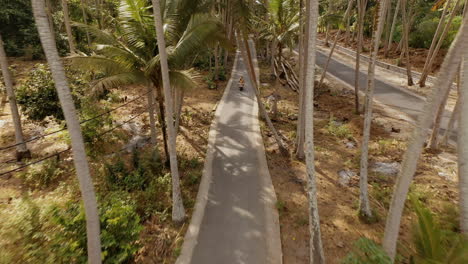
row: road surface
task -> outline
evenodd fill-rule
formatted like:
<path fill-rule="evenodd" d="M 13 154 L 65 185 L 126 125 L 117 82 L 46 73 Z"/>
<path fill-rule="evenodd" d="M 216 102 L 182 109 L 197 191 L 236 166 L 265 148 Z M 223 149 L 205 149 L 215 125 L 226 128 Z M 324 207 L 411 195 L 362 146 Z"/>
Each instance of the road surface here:
<path fill-rule="evenodd" d="M 278 214 L 276 210 L 276 198 L 268 170 L 258 122 L 258 108 L 250 79 L 248 77 L 242 57 L 238 55 L 231 80 L 219 105 L 213 126 L 215 138 L 212 144 L 212 153 L 207 155 L 207 160 L 203 177 L 210 179 L 208 183 L 202 183 L 200 193 L 207 187 L 206 205 L 195 209 L 205 213 L 193 217 L 191 226 L 186 236 L 181 255 L 176 263 L 209 264 L 281 264 L 282 260 Z M 239 91 L 238 82 L 240 75 L 244 76 L 245 84 L 245 91 Z M 203 194 L 199 194 L 197 201 L 203 200 Z"/>
<path fill-rule="evenodd" d="M 380 80 L 378 75 L 375 75 L 375 91 L 374 98 L 385 105 L 405 113 L 414 120 L 416 120 L 421 112 L 425 103 L 425 100 L 418 96 L 416 96 L 410 92 L 406 91 L 402 88 L 398 88 Z M 350 86 L 354 87 L 355 73 L 354 67 L 338 61 L 336 58 L 332 58 L 328 67 L 328 73 L 330 73 Z M 360 90 L 364 91 L 367 86 L 367 74 L 362 72 L 367 70 L 367 67 L 361 66 L 361 70 L 359 78 L 359 84 Z M 328 53 L 324 53 L 321 51 L 317 51 L 316 62 L 318 66 L 323 68 L 327 62 Z M 445 111 L 441 124 L 441 128 L 442 132 L 446 128 L 451 115 L 451 111 Z M 450 139 L 454 140 L 454 134 Z"/>

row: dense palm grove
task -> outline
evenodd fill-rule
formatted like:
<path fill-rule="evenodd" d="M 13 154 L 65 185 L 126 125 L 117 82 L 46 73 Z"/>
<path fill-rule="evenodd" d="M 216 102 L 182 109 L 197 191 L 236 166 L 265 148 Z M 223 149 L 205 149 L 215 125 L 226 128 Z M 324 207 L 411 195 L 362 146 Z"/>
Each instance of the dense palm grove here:
<path fill-rule="evenodd" d="M 314 136 L 314 109 L 317 96 L 330 92 L 325 81 L 330 61 L 338 46 L 355 51 L 355 82 L 353 94 L 354 115 L 362 115 L 357 169 L 359 173 L 359 196 L 356 201 L 356 217 L 372 229 L 377 221 L 385 223 L 383 234 L 376 241 L 362 237 L 352 242 L 355 246 L 340 263 L 468 263 L 468 202 L 467 139 L 468 131 L 466 97 L 468 86 L 468 30 L 467 1 L 461 0 L 156 0 L 0 0 L 0 57 L 2 69 L 1 95 L 10 107 L 13 132 L 0 135 L 1 177 L 18 180 L 18 189 L 0 196 L 0 263 L 174 263 L 179 256 L 202 176 L 203 158 L 188 157 L 180 148 L 180 138 L 192 133 L 183 123 L 210 123 L 183 109 L 194 93 L 203 95 L 223 88 L 236 56 L 243 58 L 266 130 L 282 156 L 305 164 L 307 177 L 304 189 L 308 197 L 308 260 L 312 263 L 326 263 L 321 234 L 320 210 L 317 200 Z M 428 90 L 425 106 L 407 143 L 395 185 L 388 193 L 385 215 L 378 215 L 369 192 L 369 161 L 373 158 L 368 146 L 372 136 L 373 109 L 377 59 L 404 68 L 407 86 Z M 453 213 L 447 216 L 457 221 L 449 227 L 415 195 L 409 191 L 424 146 L 432 152 L 440 152 L 451 138 L 458 122 L 458 149 L 458 195 L 452 205 Z M 274 98 L 272 105 L 264 100 L 264 81 L 294 94 L 297 118 L 292 149 L 278 128 L 278 90 L 268 97 Z M 402 216 L 407 210 L 415 216 L 411 244 L 406 251 L 397 245 Z M 441 128 L 442 117 L 450 96 L 451 85 L 458 90 L 447 131 Z M 328 60 L 322 70 L 316 67 L 316 48 L 320 43 L 329 48 Z M 336 123 L 332 115 L 327 129 L 335 134 L 344 133 Z M 359 87 L 359 71 L 368 73 L 367 87 Z M 263 72 L 258 76 L 255 67 L 257 53 Z M 143 130 L 146 137 L 135 137 L 132 132 Z M 31 126 L 40 128 L 38 133 L 31 133 Z M 414 68 L 421 72 L 414 81 Z M 138 119 L 142 127 L 131 127 Z M 56 147 L 41 153 L 49 144 Z M 434 82 L 428 89 L 426 83 L 432 78 Z M 362 54 L 367 56 L 367 65 L 362 60 Z"/>

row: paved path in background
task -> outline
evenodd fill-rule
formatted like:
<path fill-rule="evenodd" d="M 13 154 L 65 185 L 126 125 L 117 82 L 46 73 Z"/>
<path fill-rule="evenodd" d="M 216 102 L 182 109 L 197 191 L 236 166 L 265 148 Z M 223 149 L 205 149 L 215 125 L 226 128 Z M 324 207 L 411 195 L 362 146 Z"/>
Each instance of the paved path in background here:
<path fill-rule="evenodd" d="M 379 79 L 379 77 L 376 73 L 375 80 L 375 93 L 374 98 L 385 105 L 393 108 L 407 114 L 411 119 L 416 120 L 422 111 L 425 101 L 421 96 L 417 96 L 410 92 L 387 83 Z M 354 65 L 351 66 L 347 64 L 343 63 L 332 57 L 328 69 L 328 73 L 329 73 L 351 86 L 354 87 L 355 75 Z M 364 91 L 367 86 L 367 74 L 362 72 L 367 70 L 367 66 L 365 67 L 361 67 L 361 71 L 359 77 L 359 82 L 360 90 Z M 316 64 L 320 67 L 324 67 L 327 60 L 328 54 L 321 51 L 317 51 Z M 445 130 L 451 115 L 451 111 L 445 111 L 441 126 L 441 130 Z M 416 78 L 414 83 L 417 83 Z M 455 137 L 452 134 L 452 139 Z"/>
<path fill-rule="evenodd" d="M 185 239 L 181 255 L 176 263 L 209 264 L 281 264 L 282 260 L 278 214 L 275 207 L 276 203 L 276 198 L 266 163 L 266 159 L 258 121 L 258 108 L 252 86 L 243 61 L 238 54 L 237 63 L 234 67 L 232 78 L 219 105 L 210 136 L 211 145 L 208 153 L 203 177 L 206 182 L 202 181 L 197 202 L 203 201 L 206 197 L 206 205 L 200 204 L 195 213 Z M 245 90 L 241 92 L 238 87 L 238 80 L 242 74 L 246 82 Z M 208 192 L 205 198 L 203 192 Z"/>

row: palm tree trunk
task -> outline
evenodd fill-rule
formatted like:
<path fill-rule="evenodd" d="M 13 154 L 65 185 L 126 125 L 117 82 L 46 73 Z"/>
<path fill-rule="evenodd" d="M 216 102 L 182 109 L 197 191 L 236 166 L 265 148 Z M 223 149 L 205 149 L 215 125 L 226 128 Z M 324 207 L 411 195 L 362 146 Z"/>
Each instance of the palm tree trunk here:
<path fill-rule="evenodd" d="M 401 0 L 398 0 L 397 3 L 394 14 L 392 23 L 389 37 L 388 42 L 388 46 L 389 48 L 385 50 L 385 54 L 383 55 L 387 58 L 388 57 L 388 53 L 391 49 L 391 47 L 393 40 L 393 36 L 396 25 L 398 14 L 401 2 Z"/>
<path fill-rule="evenodd" d="M 447 11 L 450 5 L 452 0 L 448 0 L 442 12 L 438 25 L 432 40 L 425 63 L 423 70 L 423 72 L 425 72 L 431 58 L 438 39 L 444 24 Z"/>
<path fill-rule="evenodd" d="M 350 29 L 350 25 L 351 13 L 353 9 L 353 6 L 355 1 L 353 0 L 352 0 L 348 2 L 348 6 L 346 11 L 345 14 L 345 15 L 347 18 L 345 22 L 346 24 L 345 41 L 344 45 L 347 47 L 349 45 Z"/>
<path fill-rule="evenodd" d="M 372 212 L 370 206 L 367 184 L 368 166 L 368 159 L 370 132 L 372 121 L 372 114 L 374 98 L 375 78 L 375 64 L 379 50 L 380 40 L 385 22 L 385 14 L 388 0 L 383 0 L 378 6 L 378 11 L 376 19 L 378 24 L 374 34 L 373 46 L 369 63 L 366 97 L 365 106 L 365 110 L 364 125 L 362 142 L 359 187 L 360 215 L 368 218 L 372 217 Z"/>
<path fill-rule="evenodd" d="M 325 263 L 325 259 L 323 251 L 321 236 L 317 197 L 317 192 L 314 161 L 315 163 L 314 152 L 313 116 L 314 108 L 313 104 L 314 92 L 315 60 L 316 56 L 315 50 L 316 44 L 316 37 L 318 17 L 318 0 L 314 0 L 312 1 L 306 1 L 306 22 L 308 25 L 308 30 L 306 33 L 308 51 L 306 54 L 307 58 L 305 67 L 306 69 L 304 90 L 305 94 L 305 142 L 306 147 L 305 151 L 306 155 L 305 155 L 308 179 L 307 191 L 309 199 L 309 223 L 310 241 L 309 245 L 310 249 L 310 263 L 317 264 Z"/>
<path fill-rule="evenodd" d="M 360 64 L 360 58 L 362 49 L 363 35 L 363 26 L 365 13 L 367 4 L 367 0 L 357 0 L 358 2 L 358 24 L 357 43 L 358 41 L 356 55 L 355 78 L 355 111 L 357 115 L 360 111 L 359 110 L 360 105 L 359 102 L 359 86 Z"/>
<path fill-rule="evenodd" d="M 381 36 L 384 26 L 388 0 L 383 0 L 378 6 L 377 17 L 376 17 L 378 24 L 374 34 L 373 42 L 373 46 L 368 68 L 368 75 L 365 108 L 365 116 L 363 132 L 360 167 L 360 215 L 368 218 L 372 217 L 372 211 L 371 211 L 368 193 L 368 151 L 370 136 L 370 132 L 372 120 L 373 100 L 375 84 L 375 65 L 377 58 Z"/>
<path fill-rule="evenodd" d="M 305 64 L 307 56 L 304 55 L 307 54 L 307 46 L 306 44 L 307 40 L 304 36 L 304 28 L 307 33 L 308 31 L 309 24 L 304 22 L 303 9 L 303 1 L 300 2 L 301 27 L 300 25 L 301 36 L 301 40 L 299 52 L 299 100 L 298 119 L 297 123 L 296 144 L 296 158 L 302 161 L 305 157 L 304 145 L 305 141 L 305 109 L 304 105 L 305 75 Z"/>
<path fill-rule="evenodd" d="M 84 204 L 86 219 L 87 243 L 88 263 L 93 264 L 101 264 L 100 224 L 96 197 L 91 177 L 80 125 L 65 73 L 65 71 L 58 53 L 53 33 L 50 31 L 50 27 L 46 13 L 45 8 L 44 0 L 33 0 L 32 3 L 35 19 L 43 49 L 50 67 L 64 115 L 71 140 L 73 159 Z"/>
<path fill-rule="evenodd" d="M 177 99 L 175 119 L 175 128 L 176 134 L 178 133 L 180 125 L 180 121 L 181 117 L 182 109 L 184 101 L 184 91 L 179 91 L 178 94 Z"/>
<path fill-rule="evenodd" d="M 172 220 L 177 223 L 181 223 L 185 218 L 185 211 L 181 195 L 179 174 L 176 151 L 176 138 L 173 120 L 173 105 L 171 95 L 171 90 L 169 76 L 169 70 L 167 60 L 166 46 L 165 42 L 163 24 L 161 15 L 160 2 L 159 0 L 152 0 L 154 16 L 158 47 L 160 58 L 162 76 L 163 84 L 166 113 L 166 119 L 165 117 L 168 137 L 169 137 L 168 146 L 172 179 L 172 197 L 173 201 L 172 216 Z"/>
<path fill-rule="evenodd" d="M 52 12 L 52 6 L 50 2 L 50 0 L 46 0 L 46 11 L 48 19 L 50 30 L 54 35 L 55 36 L 54 26 Z"/>
<path fill-rule="evenodd" d="M 156 125 L 154 109 L 154 91 L 153 84 L 149 83 L 147 86 L 148 93 L 147 98 L 148 96 L 148 109 L 150 124 L 150 131 L 151 141 L 152 145 L 156 147 L 157 141 Z"/>
<path fill-rule="evenodd" d="M 163 137 L 163 143 L 166 160 L 166 164 L 170 164 L 169 157 L 170 157 L 168 149 L 168 139 L 165 120 L 165 116 L 166 116 L 164 108 L 164 100 L 163 93 L 161 89 L 161 88 L 157 82 L 153 82 L 156 88 L 156 96 L 158 103 L 158 112 L 159 110 L 158 120 L 161 125 L 161 130 Z"/>
<path fill-rule="evenodd" d="M 425 84 L 428 76 L 432 68 L 432 66 L 439 51 L 447 34 L 448 34 L 450 28 L 453 20 L 460 6 L 461 1 L 457 0 L 457 1 L 453 10 L 441 35 L 436 47 L 435 48 L 427 64 L 427 67 L 425 67 L 421 75 L 421 77 L 419 83 L 420 87 L 425 87 Z"/>
<path fill-rule="evenodd" d="M 468 143 L 468 93 L 468 52 L 464 50 L 462 66 L 463 73 L 461 82 L 462 86 L 460 90 L 459 99 L 460 103 L 459 118 L 458 141 L 458 146 L 457 148 L 458 156 L 459 191 L 460 199 L 459 203 L 460 209 L 460 225 L 462 233 L 468 236 Z"/>
<path fill-rule="evenodd" d="M 406 62 L 407 76 L 407 80 L 408 86 L 413 86 L 414 84 L 412 76 L 411 64 L 410 60 L 409 47 L 409 35 L 410 23 L 408 19 L 408 14 L 406 10 L 406 0 L 401 0 L 402 4 L 403 27 L 404 35 L 404 42 L 405 48 Z"/>
<path fill-rule="evenodd" d="M 273 125 L 269 117 L 264 105 L 261 100 L 261 97 L 259 93 L 259 82 L 257 82 L 257 79 L 253 64 L 252 55 L 249 44 L 248 44 L 246 35 L 243 35 L 246 33 L 241 32 L 241 52 L 245 61 L 247 61 L 247 66 L 248 72 L 252 81 L 253 89 L 257 99 L 257 103 L 259 107 L 261 114 L 264 118 L 278 145 L 280 151 L 284 156 L 289 155 L 288 151 L 285 147 L 279 135 Z"/>
<path fill-rule="evenodd" d="M 83 19 L 84 24 L 87 25 L 87 16 L 85 8 L 86 5 L 87 7 L 85 0 L 80 0 L 81 2 L 81 7 L 82 11 Z M 86 27 L 86 35 L 88 44 L 88 48 L 91 48 L 91 38 L 88 30 Z"/>
<path fill-rule="evenodd" d="M 18 109 L 16 98 L 13 87 L 13 82 L 11 74 L 9 68 L 7 57 L 4 46 L 1 34 L 0 37 L 0 64 L 7 94 L 12 116 L 15 132 L 15 143 L 18 144 L 16 148 L 16 157 L 19 162 L 23 158 L 30 158 L 30 152 L 27 147 L 25 142 L 22 130 L 21 119 Z"/>
<path fill-rule="evenodd" d="M 215 50 L 215 55 L 214 53 L 215 61 L 214 78 L 214 80 L 218 80 L 219 64 L 219 56 L 220 56 L 219 52 L 220 50 L 219 45 L 216 45 Z"/>
<path fill-rule="evenodd" d="M 386 20 L 384 28 L 384 32 L 385 32 L 383 40 L 384 44 L 384 55 L 388 48 L 388 42 L 391 26 L 392 12 L 392 2 L 388 0 L 386 8 L 388 11 L 386 16 Z"/>
<path fill-rule="evenodd" d="M 341 29 L 338 29 L 338 31 L 328 57 L 327 60 L 325 67 L 324 66 L 323 70 L 318 86 L 318 88 L 320 88 L 323 82 L 327 72 L 328 68 L 330 62 L 337 44 L 341 33 Z M 351 7 L 354 2 L 353 0 L 352 0 L 348 2 L 348 7 L 343 18 L 343 21 L 348 21 Z"/>
<path fill-rule="evenodd" d="M 438 142 L 439 136 L 439 132 L 441 124 L 445 110 L 446 105 L 450 94 L 451 88 L 452 85 L 450 84 L 443 96 L 440 104 L 437 111 L 431 135 L 429 141 L 429 148 L 434 150 L 438 149 L 439 141 Z"/>
<path fill-rule="evenodd" d="M 449 141 L 449 138 L 451 134 L 455 124 L 455 122 L 459 117 L 461 104 L 460 101 L 461 77 L 461 73 L 460 71 L 457 79 L 458 97 L 456 101 L 456 103 L 445 132 L 442 141 L 441 140 L 442 145 L 447 146 Z"/>
<path fill-rule="evenodd" d="M 432 124 L 433 118 L 441 99 L 439 94 L 443 94 L 450 84 L 457 72 L 458 67 L 461 62 L 461 54 L 468 49 L 468 16 L 463 19 L 462 25 L 446 56 L 442 65 L 432 92 L 429 97 L 418 119 L 417 125 L 413 131 L 402 164 L 402 168 L 398 176 L 389 211 L 387 218 L 383 243 L 383 247 L 389 256 L 394 259 L 400 224 L 405 201 L 408 193 L 408 190 L 416 170 L 417 162 L 422 151 L 429 127 Z"/>
<path fill-rule="evenodd" d="M 75 53 L 76 50 L 75 49 L 74 39 L 72 33 L 69 15 L 68 8 L 67 0 L 62 0 L 62 5 L 64 17 L 64 21 L 67 37 L 68 42 L 70 51 L 70 53 Z"/>

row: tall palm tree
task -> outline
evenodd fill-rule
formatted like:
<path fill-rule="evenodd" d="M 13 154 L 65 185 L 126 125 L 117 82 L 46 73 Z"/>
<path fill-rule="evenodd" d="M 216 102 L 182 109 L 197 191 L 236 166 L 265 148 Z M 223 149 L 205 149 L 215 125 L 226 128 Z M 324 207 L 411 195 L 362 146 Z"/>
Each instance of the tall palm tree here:
<path fill-rule="evenodd" d="M 21 119 L 18 109 L 17 105 L 16 98 L 13 87 L 13 82 L 12 77 L 10 72 L 7 58 L 1 34 L 0 37 L 0 64 L 5 85 L 9 102 L 15 131 L 15 143 L 18 144 L 16 148 L 16 157 L 18 161 L 24 158 L 30 157 L 30 152 L 27 147 L 25 142 L 22 130 Z"/>
<path fill-rule="evenodd" d="M 306 22 L 308 25 L 308 31 L 306 31 L 307 44 L 308 46 L 306 55 L 307 57 L 305 67 L 306 70 L 304 88 L 305 96 L 304 104 L 305 104 L 305 155 L 308 179 L 308 183 L 307 190 L 309 198 L 309 208 L 310 256 L 310 263 L 318 264 L 325 263 L 325 261 L 321 238 L 319 214 L 318 209 L 316 180 L 315 176 L 314 155 L 313 119 L 313 113 L 314 109 L 313 102 L 314 93 L 315 55 L 316 40 L 318 17 L 318 0 L 311 0 L 306 2 Z"/>
<path fill-rule="evenodd" d="M 434 87 L 420 115 L 416 126 L 412 133 L 407 150 L 403 158 L 402 169 L 398 175 L 389 211 L 386 222 L 383 244 L 384 249 L 389 256 L 393 259 L 396 252 L 396 246 L 403 209 L 410 185 L 416 170 L 417 162 L 421 153 L 427 136 L 427 132 L 433 121 L 433 117 L 441 101 L 440 94 L 444 94 L 445 90 L 449 87 L 458 70 L 461 60 L 462 55 L 468 50 L 468 15 L 463 20 L 462 25 L 445 58 L 440 70 Z"/>
<path fill-rule="evenodd" d="M 100 224 L 96 198 L 85 150 L 85 147 L 80 125 L 66 76 L 65 71 L 58 53 L 53 33 L 50 31 L 50 27 L 46 13 L 44 0 L 33 0 L 32 5 L 35 19 L 43 49 L 50 67 L 66 122 L 71 139 L 73 158 L 74 163 L 84 204 L 86 221 L 88 262 L 92 264 L 101 264 Z"/>
<path fill-rule="evenodd" d="M 69 46 L 70 53 L 74 53 L 75 51 L 75 45 L 73 36 L 71 28 L 70 18 L 68 9 L 68 5 L 67 0 L 62 0 L 62 8 L 64 17 L 64 21 L 67 37 L 67 39 Z"/>
<path fill-rule="evenodd" d="M 368 0 L 357 0 L 358 13 L 358 17 L 357 26 L 358 26 L 357 39 L 356 58 L 355 71 L 355 112 L 359 114 L 359 106 L 360 108 L 359 99 L 359 86 L 360 64 L 360 59 L 362 50 L 363 36 L 364 19 Z"/>
<path fill-rule="evenodd" d="M 365 116 L 363 132 L 360 167 L 360 215 L 368 218 L 372 217 L 372 211 L 371 211 L 368 193 L 368 149 L 369 145 L 371 124 L 372 122 L 373 99 L 375 84 L 375 65 L 379 49 L 380 41 L 385 21 L 387 2 L 390 0 L 383 0 L 378 5 L 378 9 L 377 18 L 378 24 L 373 37 L 373 47 L 368 68 L 368 75 L 366 96 L 365 105 Z"/>
<path fill-rule="evenodd" d="M 170 87 L 168 63 L 164 33 L 159 0 L 152 0 L 156 32 L 159 52 L 159 56 L 161 67 L 163 87 L 164 91 L 166 115 L 166 125 L 169 138 L 168 146 L 170 161 L 172 180 L 172 195 L 173 201 L 172 216 L 173 222 L 182 222 L 185 217 L 185 213 L 180 190 L 180 183 L 176 152 L 176 137 L 175 130 L 172 118 L 173 116 L 173 106 Z"/>
<path fill-rule="evenodd" d="M 133 84 L 151 86 L 155 86 L 159 108 L 159 114 L 166 158 L 170 156 L 167 147 L 167 137 L 165 123 L 164 99 L 162 88 L 162 79 L 160 67 L 160 61 L 152 15 L 146 0 L 121 0 L 118 19 L 114 33 L 99 29 L 93 26 L 76 23 L 74 25 L 87 29 L 94 37 L 97 44 L 94 49 L 95 54 L 90 56 L 76 56 L 71 58 L 74 66 L 89 70 L 100 72 L 103 77 L 95 82 L 94 87 L 98 90 Z M 217 43 L 227 47 L 222 23 L 216 18 L 204 13 L 212 1 L 168 0 L 165 4 L 163 15 L 165 33 L 167 40 L 168 63 L 170 67 L 169 76 L 172 88 L 183 89 L 196 87 L 199 76 L 189 65 L 195 55 L 207 46 L 213 46 Z"/>
<path fill-rule="evenodd" d="M 268 20 L 265 20 L 265 16 L 256 17 L 255 21 L 261 29 L 260 39 L 261 38 L 271 42 L 271 54 L 279 60 L 281 61 L 282 49 L 286 47 L 294 48 L 296 37 L 300 27 L 299 19 L 300 19 L 299 11 L 298 7 L 299 5 L 297 0 L 272 0 L 268 2 Z"/>
<path fill-rule="evenodd" d="M 459 114 L 458 145 L 457 149 L 458 153 L 458 162 L 459 184 L 459 192 L 460 198 L 459 202 L 460 210 L 460 225 L 462 232 L 468 236 L 468 143 L 468 92 L 468 53 L 466 49 L 463 55 L 462 70 L 463 70 L 461 82 L 463 86 L 459 90 L 459 99 L 460 104 L 457 102 Z"/>

